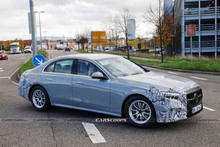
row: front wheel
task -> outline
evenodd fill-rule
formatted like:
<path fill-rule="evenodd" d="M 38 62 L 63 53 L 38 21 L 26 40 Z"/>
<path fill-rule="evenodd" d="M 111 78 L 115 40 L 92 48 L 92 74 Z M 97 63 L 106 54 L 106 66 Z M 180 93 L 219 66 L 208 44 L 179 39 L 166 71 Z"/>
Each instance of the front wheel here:
<path fill-rule="evenodd" d="M 31 101 L 32 105 L 36 110 L 40 111 L 44 111 L 48 110 L 50 106 L 50 102 L 49 97 L 45 89 L 39 86 L 37 86 L 32 89 L 30 97 L 31 97 Z"/>
<path fill-rule="evenodd" d="M 128 100 L 125 105 L 124 109 L 125 115 L 129 122 L 133 124 L 134 126 L 139 127 L 145 127 L 155 122 L 155 111 L 153 106 L 151 102 L 146 98 L 142 96 L 134 96 L 129 99 Z"/>

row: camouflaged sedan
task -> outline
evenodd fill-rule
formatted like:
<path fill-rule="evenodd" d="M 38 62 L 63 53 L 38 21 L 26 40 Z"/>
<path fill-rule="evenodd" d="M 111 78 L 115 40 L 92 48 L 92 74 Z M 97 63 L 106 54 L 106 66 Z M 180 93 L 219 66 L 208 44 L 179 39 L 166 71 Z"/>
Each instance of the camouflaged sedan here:
<path fill-rule="evenodd" d="M 31 102 L 34 108 L 39 111 L 43 111 L 47 110 L 52 106 L 56 106 L 76 109 L 88 111 L 122 117 L 126 117 L 128 121 L 137 126 L 144 127 L 153 122 L 165 123 L 169 122 L 173 122 L 185 119 L 190 116 L 198 113 L 203 109 L 202 98 L 203 98 L 202 89 L 194 82 L 188 79 L 172 75 L 153 72 L 146 70 L 140 66 L 122 57 L 114 55 L 98 54 L 76 54 L 55 58 L 46 62 L 40 66 L 23 73 L 20 79 L 19 86 L 19 95 Z"/>

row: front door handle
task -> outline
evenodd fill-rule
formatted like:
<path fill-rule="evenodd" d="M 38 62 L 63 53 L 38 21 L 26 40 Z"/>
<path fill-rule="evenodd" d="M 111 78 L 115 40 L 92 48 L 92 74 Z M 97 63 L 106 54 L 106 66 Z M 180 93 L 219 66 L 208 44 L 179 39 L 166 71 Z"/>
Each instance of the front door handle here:
<path fill-rule="evenodd" d="M 50 78 L 46 78 L 46 80 L 51 81 L 53 80 Z"/>

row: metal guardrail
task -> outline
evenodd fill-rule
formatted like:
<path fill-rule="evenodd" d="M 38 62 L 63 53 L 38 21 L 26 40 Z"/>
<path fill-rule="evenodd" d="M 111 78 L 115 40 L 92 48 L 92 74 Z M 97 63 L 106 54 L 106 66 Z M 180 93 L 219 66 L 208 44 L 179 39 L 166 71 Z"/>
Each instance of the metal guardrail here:
<path fill-rule="evenodd" d="M 209 41 L 201 41 L 201 47 L 215 47 L 215 41 L 213 40 Z M 193 41 L 192 44 L 192 48 L 198 48 L 199 46 L 199 41 Z M 185 44 L 185 48 L 190 48 L 190 41 L 186 41 Z M 220 40 L 217 41 L 217 46 L 220 47 Z"/>
<path fill-rule="evenodd" d="M 206 15 L 215 14 L 215 7 L 203 7 L 201 8 L 200 9 L 200 14 L 202 15 Z M 199 8 L 186 8 L 186 9 L 182 11 L 184 11 L 184 15 L 186 16 L 197 15 L 199 14 Z M 220 14 L 220 7 L 217 7 L 217 14 Z"/>

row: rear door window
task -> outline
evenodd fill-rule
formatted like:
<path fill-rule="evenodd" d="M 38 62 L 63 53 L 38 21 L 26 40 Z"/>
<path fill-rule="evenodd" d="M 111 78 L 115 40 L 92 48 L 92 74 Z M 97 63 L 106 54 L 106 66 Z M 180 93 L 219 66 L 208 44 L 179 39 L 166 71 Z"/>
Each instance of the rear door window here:
<path fill-rule="evenodd" d="M 57 61 L 54 68 L 54 72 L 61 73 L 67 73 L 71 74 L 72 72 L 73 60 L 60 60 L 62 61 Z"/>
<path fill-rule="evenodd" d="M 73 61 L 75 60 L 69 59 L 65 60 L 63 60 L 57 61 L 53 63 L 52 63 L 45 68 L 44 72 L 51 72 L 62 73 L 66 73 L 70 74 L 72 73 Z"/>

